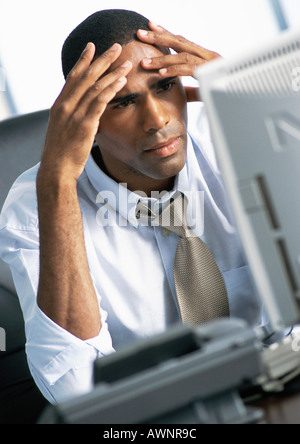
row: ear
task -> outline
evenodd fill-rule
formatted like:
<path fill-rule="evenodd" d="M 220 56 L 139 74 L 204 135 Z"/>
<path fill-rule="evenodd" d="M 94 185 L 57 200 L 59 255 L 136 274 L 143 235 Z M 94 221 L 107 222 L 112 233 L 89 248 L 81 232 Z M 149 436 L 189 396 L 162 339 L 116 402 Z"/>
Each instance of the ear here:
<path fill-rule="evenodd" d="M 184 87 L 188 103 L 189 102 L 201 102 L 200 90 L 196 87 L 192 87 L 186 86 Z"/>

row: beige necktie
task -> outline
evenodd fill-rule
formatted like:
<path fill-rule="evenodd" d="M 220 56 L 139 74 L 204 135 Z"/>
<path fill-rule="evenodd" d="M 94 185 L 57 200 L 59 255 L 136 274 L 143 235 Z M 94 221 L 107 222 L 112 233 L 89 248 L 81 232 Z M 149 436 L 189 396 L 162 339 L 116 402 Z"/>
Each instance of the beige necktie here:
<path fill-rule="evenodd" d="M 211 252 L 205 243 L 198 237 L 193 232 L 188 226 L 186 221 L 184 207 L 184 199 L 182 193 L 176 193 L 174 199 L 162 212 L 154 225 L 160 225 L 177 234 L 179 239 L 175 257 L 174 268 L 174 278 L 177 297 L 183 323 L 189 323 L 195 325 L 201 324 L 219 318 L 229 316 L 229 306 L 227 292 L 222 275 Z"/>

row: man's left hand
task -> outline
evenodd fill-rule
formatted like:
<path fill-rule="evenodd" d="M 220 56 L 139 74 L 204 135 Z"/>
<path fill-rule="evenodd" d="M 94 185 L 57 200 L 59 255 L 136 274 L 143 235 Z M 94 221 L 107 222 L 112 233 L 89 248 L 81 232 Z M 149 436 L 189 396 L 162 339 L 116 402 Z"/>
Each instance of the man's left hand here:
<path fill-rule="evenodd" d="M 196 68 L 221 56 L 215 52 L 206 49 L 189 41 L 181 36 L 177 36 L 169 32 L 160 26 L 159 26 L 150 21 L 149 26 L 152 31 L 138 30 L 138 36 L 141 41 L 158 46 L 173 49 L 176 53 L 150 59 L 143 59 L 142 64 L 143 68 L 149 70 L 158 70 L 160 75 L 165 78 L 176 76 L 191 76 L 195 78 L 195 72 Z M 185 87 L 188 101 L 199 101 L 199 93 L 198 88 Z"/>

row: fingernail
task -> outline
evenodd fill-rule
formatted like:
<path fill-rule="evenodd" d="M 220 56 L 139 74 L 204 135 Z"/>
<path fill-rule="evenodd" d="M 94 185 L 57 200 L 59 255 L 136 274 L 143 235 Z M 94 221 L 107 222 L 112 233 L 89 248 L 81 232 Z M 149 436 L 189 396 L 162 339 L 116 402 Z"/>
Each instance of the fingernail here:
<path fill-rule="evenodd" d="M 124 62 L 121 66 L 122 68 L 126 68 L 130 66 L 131 64 L 131 62 L 129 61 Z"/>
<path fill-rule="evenodd" d="M 148 58 L 147 58 L 143 59 L 144 66 L 145 65 L 151 65 L 152 63 L 152 59 Z"/>
<path fill-rule="evenodd" d="M 90 42 L 89 42 L 84 49 L 82 53 L 82 55 L 86 52 L 90 50 L 92 48 L 93 44 Z"/>
<path fill-rule="evenodd" d="M 144 30 L 139 30 L 139 34 L 142 36 L 147 36 L 148 35 L 148 31 Z"/>
<path fill-rule="evenodd" d="M 120 47 L 121 46 L 117 43 L 116 43 L 109 49 L 112 51 L 117 51 Z"/>
<path fill-rule="evenodd" d="M 160 74 L 164 75 L 169 71 L 165 68 L 161 69 L 159 71 Z"/>
<path fill-rule="evenodd" d="M 151 22 L 152 26 L 158 28 L 158 29 L 163 30 L 163 28 L 159 25 L 152 21 Z"/>

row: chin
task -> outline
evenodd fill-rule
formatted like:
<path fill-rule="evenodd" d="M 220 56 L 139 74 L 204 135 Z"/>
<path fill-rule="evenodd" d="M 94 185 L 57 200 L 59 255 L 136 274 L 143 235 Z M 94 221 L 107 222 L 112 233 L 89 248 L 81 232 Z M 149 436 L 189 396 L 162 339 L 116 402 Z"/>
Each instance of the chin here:
<path fill-rule="evenodd" d="M 155 172 L 153 170 L 152 173 L 154 173 L 152 177 L 158 180 L 164 180 L 173 178 L 179 174 L 182 170 L 184 167 L 186 163 L 186 152 L 179 155 L 172 157 L 174 158 L 169 158 L 161 160 L 160 163 Z"/>

